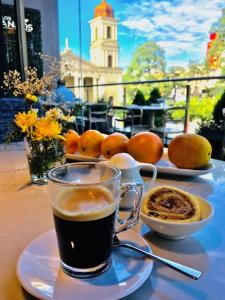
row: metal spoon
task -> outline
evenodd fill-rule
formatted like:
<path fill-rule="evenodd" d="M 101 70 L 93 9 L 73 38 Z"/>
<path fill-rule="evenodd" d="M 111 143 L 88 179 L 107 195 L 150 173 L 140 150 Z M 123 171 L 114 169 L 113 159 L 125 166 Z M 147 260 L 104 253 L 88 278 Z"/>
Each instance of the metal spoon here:
<path fill-rule="evenodd" d="M 113 247 L 125 247 L 131 249 L 140 253 L 161 263 L 185 275 L 193 279 L 198 280 L 201 276 L 201 272 L 197 270 L 190 268 L 181 264 L 177 263 L 148 252 L 134 246 L 130 244 L 121 242 L 117 236 L 115 234 L 113 242 Z"/>

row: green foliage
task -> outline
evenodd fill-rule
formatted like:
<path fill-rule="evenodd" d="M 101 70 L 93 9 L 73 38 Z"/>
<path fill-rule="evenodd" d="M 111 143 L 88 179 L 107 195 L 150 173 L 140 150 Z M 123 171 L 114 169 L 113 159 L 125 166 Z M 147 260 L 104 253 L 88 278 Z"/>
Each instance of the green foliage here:
<path fill-rule="evenodd" d="M 189 62 L 187 76 L 190 77 L 203 77 L 209 75 L 205 66 L 205 65 L 194 61 L 190 61 L 192 62 Z M 200 81 L 195 81 L 191 82 L 191 94 L 192 96 L 201 97 L 202 89 L 202 82 Z"/>
<path fill-rule="evenodd" d="M 225 108 L 225 92 L 224 92 L 219 100 L 216 104 L 214 108 L 213 115 L 213 119 L 215 122 L 215 123 L 219 125 L 223 120 L 224 119 L 223 116 L 222 109 Z"/>
<path fill-rule="evenodd" d="M 165 72 L 165 57 L 164 50 L 160 47 L 154 42 L 153 41 L 149 41 L 139 46 L 135 52 L 130 65 L 127 72 L 132 78 L 140 80 L 144 80 L 153 79 L 155 78 L 157 73 L 161 72 Z"/>
<path fill-rule="evenodd" d="M 151 92 L 149 97 L 146 103 L 146 104 L 151 105 L 151 103 L 156 103 L 158 102 L 156 101 L 162 97 L 160 92 L 158 88 L 156 88 L 158 87 L 154 88 Z"/>
<path fill-rule="evenodd" d="M 163 78 L 165 74 L 165 66 L 166 66 L 164 50 L 153 41 L 148 41 L 138 47 L 134 54 L 131 62 L 129 67 L 128 67 L 127 71 L 123 77 L 123 82 L 140 81 L 152 80 L 159 79 Z M 128 103 L 131 103 L 138 89 L 136 86 L 131 85 L 127 87 L 127 93 Z M 145 97 L 148 97 L 149 91 L 153 89 L 157 85 L 149 84 L 145 84 L 141 86 L 141 90 Z M 160 90 L 163 90 L 164 84 L 159 85 Z"/>
<path fill-rule="evenodd" d="M 218 99 L 219 98 L 213 97 L 204 97 L 201 99 L 198 97 L 192 97 L 190 101 L 189 113 L 190 115 L 190 120 L 198 119 L 201 120 L 211 120 L 212 118 L 214 107 Z M 174 119 L 182 119 L 184 115 L 184 111 L 174 111 L 172 115 Z M 185 106 L 185 101 L 178 101 L 177 103 L 176 101 L 176 106 Z"/>
<path fill-rule="evenodd" d="M 214 120 L 205 120 L 203 119 L 198 122 L 198 128 L 197 132 L 200 134 L 205 131 L 207 131 L 207 129 L 209 129 L 213 131 L 223 131 L 223 126 L 221 123 L 220 125 L 216 124 Z"/>
<path fill-rule="evenodd" d="M 136 94 L 133 100 L 132 104 L 139 105 L 145 105 L 145 99 L 144 95 L 142 91 L 138 90 L 136 93 Z"/>
<path fill-rule="evenodd" d="M 197 62 L 195 61 L 190 61 L 188 67 L 188 69 L 187 76 L 192 77 L 201 77 L 207 74 L 207 71 L 205 65 Z"/>
<path fill-rule="evenodd" d="M 202 118 L 199 123 L 198 126 L 198 134 L 200 134 L 204 136 L 209 139 L 210 138 L 214 144 L 216 140 L 218 144 L 215 144 L 213 150 L 215 153 L 214 158 L 221 158 L 221 153 L 219 153 L 219 157 L 216 153 L 216 152 L 220 152 L 221 144 L 222 139 L 224 134 L 224 124 L 223 119 L 222 110 L 225 106 L 225 93 L 224 91 L 218 102 L 218 97 L 214 98 L 215 104 L 212 110 L 211 117 L 209 118 Z"/>
<path fill-rule="evenodd" d="M 178 66 L 174 66 L 170 67 L 167 74 L 169 78 L 177 78 L 184 77 L 186 76 L 186 72 L 187 72 L 185 69 L 185 68 Z"/>

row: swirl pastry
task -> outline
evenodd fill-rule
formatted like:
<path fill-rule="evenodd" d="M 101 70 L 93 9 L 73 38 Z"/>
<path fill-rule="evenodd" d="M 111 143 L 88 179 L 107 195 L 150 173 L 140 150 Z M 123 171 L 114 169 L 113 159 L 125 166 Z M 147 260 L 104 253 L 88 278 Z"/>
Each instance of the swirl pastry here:
<path fill-rule="evenodd" d="M 188 193 L 174 187 L 170 186 L 160 186 L 150 190 L 149 192 L 144 195 L 142 207 L 142 212 L 151 217 L 154 217 L 165 221 L 172 222 L 184 223 L 189 222 L 194 222 L 200 220 L 200 209 L 198 201 L 196 197 Z"/>

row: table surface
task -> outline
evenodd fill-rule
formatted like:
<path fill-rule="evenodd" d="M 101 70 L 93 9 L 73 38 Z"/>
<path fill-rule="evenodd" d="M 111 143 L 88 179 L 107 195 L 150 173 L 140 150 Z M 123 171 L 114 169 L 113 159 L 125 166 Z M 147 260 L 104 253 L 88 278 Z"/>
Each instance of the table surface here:
<path fill-rule="evenodd" d="M 201 279 L 197 281 L 192 280 L 156 262 L 154 263 L 153 270 L 146 282 L 140 288 L 130 295 L 123 299 L 128 300 L 137 300 L 159 299 L 163 300 L 176 299 L 225 299 L 225 202 L 225 162 L 214 160 L 215 170 L 211 173 L 195 178 L 184 178 L 158 177 L 156 184 L 159 185 L 163 184 L 172 185 L 205 198 L 214 206 L 215 213 L 211 222 L 202 230 L 183 240 L 176 241 L 166 240 L 153 233 L 147 226 L 140 223 L 136 226 L 135 231 L 139 232 L 150 244 L 154 253 L 200 270 L 203 274 Z M 25 247 L 35 238 L 53 227 L 52 214 L 47 190 L 47 186 L 25 186 L 29 179 L 26 156 L 22 146 L 21 150 L 11 148 L 6 150 L 0 148 L 0 243 L 0 300 L 14 300 L 26 299 L 16 275 L 16 266 L 18 258 Z"/>
<path fill-rule="evenodd" d="M 146 105 L 142 106 L 134 105 L 129 105 L 125 107 L 129 109 L 132 109 L 139 108 L 143 110 L 156 111 L 164 111 L 173 107 L 174 106 L 170 106 L 163 104 L 154 104 L 150 105 Z"/>

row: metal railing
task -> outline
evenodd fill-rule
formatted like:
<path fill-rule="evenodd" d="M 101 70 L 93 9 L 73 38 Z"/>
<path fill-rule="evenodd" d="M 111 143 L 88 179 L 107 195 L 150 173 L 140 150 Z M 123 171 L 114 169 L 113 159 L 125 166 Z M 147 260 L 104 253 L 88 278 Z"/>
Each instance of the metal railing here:
<path fill-rule="evenodd" d="M 223 76 L 213 76 L 195 77 L 176 78 L 170 78 L 154 80 L 138 81 L 124 82 L 114 83 L 110 83 L 91 85 L 82 85 L 76 86 L 77 89 L 78 88 L 82 88 L 107 86 L 124 85 L 130 85 L 149 84 L 157 83 L 176 82 L 180 82 L 184 81 L 189 82 L 194 81 L 213 80 L 219 79 L 220 80 L 225 79 L 225 75 L 221 75 Z M 69 88 L 75 88 L 76 87 L 75 86 L 69 86 Z"/>
<path fill-rule="evenodd" d="M 121 86 L 134 85 L 151 84 L 160 83 L 166 83 L 173 82 L 171 83 L 180 82 L 187 82 L 186 87 L 186 94 L 185 113 L 184 128 L 185 132 L 187 132 L 189 123 L 189 111 L 191 92 L 191 87 L 190 82 L 194 81 L 198 81 L 221 80 L 225 80 L 225 75 L 221 75 L 223 76 L 213 76 L 195 77 L 175 78 L 168 78 L 156 80 L 136 81 L 127 82 L 111 83 L 98 84 L 88 85 L 70 86 L 68 87 L 71 88 L 86 88 L 97 87 L 110 86 L 114 86 L 123 85 Z M 125 99 L 126 97 L 126 93 L 124 95 Z M 123 102 L 126 103 L 126 101 Z"/>

